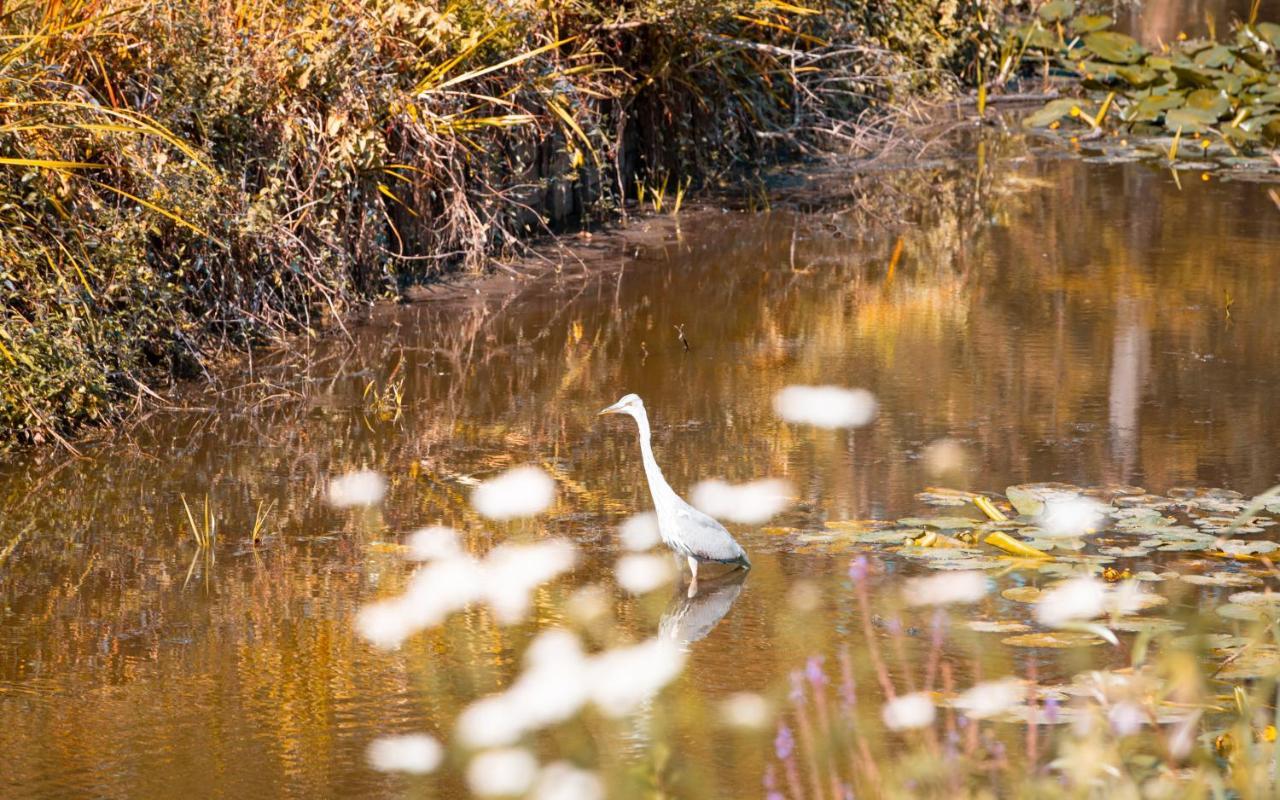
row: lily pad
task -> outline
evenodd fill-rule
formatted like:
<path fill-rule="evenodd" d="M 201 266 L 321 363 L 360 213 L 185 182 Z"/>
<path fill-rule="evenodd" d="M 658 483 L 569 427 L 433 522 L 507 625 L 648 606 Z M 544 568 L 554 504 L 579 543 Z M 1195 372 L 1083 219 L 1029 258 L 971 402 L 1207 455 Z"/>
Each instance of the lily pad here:
<path fill-rule="evenodd" d="M 1216 122 L 1218 118 L 1216 114 L 1200 109 L 1184 107 L 1179 109 L 1168 110 L 1165 114 L 1164 126 L 1172 132 L 1180 130 L 1184 134 L 1207 132 L 1209 126 Z"/>
<path fill-rule="evenodd" d="M 1037 13 L 1041 19 L 1047 22 L 1056 22 L 1068 19 L 1075 13 L 1076 3 L 1072 0 L 1052 0 L 1039 8 Z"/>
<path fill-rule="evenodd" d="M 1186 582 L 1199 585 L 1241 587 L 1261 585 L 1264 581 L 1254 576 L 1238 572 L 1218 571 L 1205 575 L 1194 574 L 1180 575 L 1181 579 Z"/>
<path fill-rule="evenodd" d="M 1111 27 L 1115 21 L 1110 15 L 1094 14 L 1092 15 L 1082 15 L 1074 17 L 1068 25 L 1068 29 L 1076 35 L 1105 30 Z"/>
<path fill-rule="evenodd" d="M 1015 602 L 1024 603 L 1036 603 L 1040 601 L 1044 593 L 1040 588 L 1029 586 L 1007 588 L 1001 592 L 1002 597 Z"/>
<path fill-rule="evenodd" d="M 1194 109 L 1213 115 L 1214 120 L 1219 119 L 1231 111 L 1232 104 L 1226 94 L 1220 90 L 1206 89 L 1198 89 L 1187 95 L 1185 108 Z"/>
<path fill-rule="evenodd" d="M 1039 110 L 1030 114 L 1023 119 L 1023 126 L 1032 128 L 1046 127 L 1069 115 L 1072 109 L 1079 106 L 1081 101 L 1069 98 L 1051 100 Z M 1012 495 L 1007 495 L 1014 506 L 1019 512 L 1024 514 L 1029 512 L 1024 512 Z"/>
<path fill-rule="evenodd" d="M 1070 631 L 1055 631 L 1017 635 L 1003 639 L 1001 643 L 1016 647 L 1039 648 L 1054 648 L 1061 649 L 1088 646 L 1096 646 L 1104 643 L 1103 639 L 1092 634 Z"/>
<path fill-rule="evenodd" d="M 1030 631 L 1031 627 L 1023 623 L 1011 620 L 969 620 L 965 624 L 969 629 L 978 632 L 1007 633 L 1018 633 Z"/>
<path fill-rule="evenodd" d="M 1140 60 L 1148 51 L 1140 45 L 1131 36 L 1111 31 L 1097 31 L 1084 35 L 1083 44 L 1086 50 L 1103 60 L 1116 64 L 1131 64 Z"/>

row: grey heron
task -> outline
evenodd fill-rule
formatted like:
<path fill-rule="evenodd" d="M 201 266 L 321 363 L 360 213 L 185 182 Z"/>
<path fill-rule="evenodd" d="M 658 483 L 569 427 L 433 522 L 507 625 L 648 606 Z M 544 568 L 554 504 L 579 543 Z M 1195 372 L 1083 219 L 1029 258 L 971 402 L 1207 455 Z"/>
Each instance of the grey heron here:
<path fill-rule="evenodd" d="M 614 404 L 599 412 L 600 415 L 617 413 L 631 416 L 637 424 L 643 464 L 654 506 L 660 536 L 665 545 L 686 559 L 692 574 L 689 596 L 696 594 L 699 562 L 712 562 L 735 565 L 750 570 L 750 564 L 745 551 L 719 522 L 691 505 L 677 495 L 664 478 L 652 452 L 648 419 L 642 399 L 637 394 L 627 394 Z"/>

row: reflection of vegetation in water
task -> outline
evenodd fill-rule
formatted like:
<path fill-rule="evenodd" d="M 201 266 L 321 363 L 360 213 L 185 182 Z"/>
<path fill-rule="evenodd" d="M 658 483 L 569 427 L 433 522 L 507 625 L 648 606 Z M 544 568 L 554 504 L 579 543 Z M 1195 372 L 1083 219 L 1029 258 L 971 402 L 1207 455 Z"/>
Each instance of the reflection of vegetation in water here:
<path fill-rule="evenodd" d="M 631 234 L 626 246 L 593 245 L 547 280 L 506 293 L 412 307 L 352 329 L 352 338 L 300 360 L 257 359 L 251 384 L 224 398 L 190 397 L 191 409 L 154 417 L 119 443 L 88 450 L 94 461 L 32 461 L 0 483 L 5 625 L 1 682 L 88 691 L 90 700 L 51 695 L 29 712 L 8 713 L 17 695 L 0 695 L 8 724 L 0 739 L 19 776 L 102 774 L 102 765 L 139 764 L 170 789 L 229 762 L 245 765 L 245 793 L 286 782 L 316 789 L 383 787 L 362 765 L 366 742 L 389 729 L 444 731 L 468 700 L 510 684 L 528 628 L 502 629 L 484 608 L 468 610 L 389 657 L 373 654 L 354 638 L 349 623 L 356 604 L 400 591 L 404 568 L 385 546 L 416 526 L 443 521 L 464 531 L 467 550 L 483 554 L 499 541 L 553 534 L 572 537 L 585 552 L 579 574 L 534 596 L 537 625 L 558 622 L 572 587 L 588 581 L 606 586 L 613 520 L 647 505 L 630 439 L 595 428 L 591 414 L 624 387 L 653 399 L 656 449 L 675 487 L 711 476 L 786 475 L 801 491 L 801 505 L 785 528 L 816 520 L 905 514 L 927 479 L 913 455 L 935 435 L 954 435 L 984 472 L 978 485 L 1066 473 L 1156 486 L 1225 481 L 1242 488 L 1274 483 L 1263 443 L 1276 439 L 1273 354 L 1280 322 L 1262 311 L 1280 300 L 1263 264 L 1277 223 L 1245 214 L 1248 186 L 1213 187 L 1224 195 L 1167 191 L 1160 175 L 1036 159 L 1014 141 L 987 144 L 985 163 L 941 163 L 916 171 L 829 177 L 841 198 L 808 210 L 777 192 L 774 213 L 748 219 L 696 211 Z M 834 669 L 838 636 L 861 629 L 861 615 L 820 544 L 745 530 L 756 567 L 730 611 L 689 654 L 690 665 L 673 690 L 679 712 L 661 723 L 643 757 L 685 796 L 752 796 L 759 791 L 761 742 L 749 734 L 716 737 L 718 700 L 729 690 L 776 691 L 800 653 L 825 652 Z M 836 382 L 871 387 L 882 400 L 877 424 L 848 437 L 810 437 L 771 418 L 768 398 L 786 383 Z M 474 479 L 530 461 L 557 476 L 561 501 L 540 524 L 495 528 L 478 520 L 467 503 Z M 328 477 L 364 467 L 378 469 L 390 483 L 382 509 L 336 513 L 322 506 Z M 180 499 L 207 494 L 219 517 L 217 561 L 180 588 L 195 550 Z M 658 629 L 666 597 L 631 599 L 606 593 L 616 629 L 636 641 Z M 400 420 L 369 407 L 364 390 L 401 382 Z M 896 597 L 898 561 L 870 577 L 871 599 Z M 1025 674 L 1021 651 L 993 657 L 986 674 Z M 248 542 L 261 501 L 277 503 L 256 553 Z M 32 741 L 61 742 L 55 755 L 37 757 Z M 1066 658 L 1110 662 L 1110 647 Z M 137 728 L 139 718 L 164 735 L 163 747 Z M 680 323 L 692 347 L 686 355 L 674 331 Z M 922 639 L 908 636 L 902 645 L 911 657 Z M 212 726 L 235 734 L 208 742 Z M 1153 393 L 1177 403 L 1143 403 Z M 1228 324 L 1223 296 L 1235 297 Z"/>

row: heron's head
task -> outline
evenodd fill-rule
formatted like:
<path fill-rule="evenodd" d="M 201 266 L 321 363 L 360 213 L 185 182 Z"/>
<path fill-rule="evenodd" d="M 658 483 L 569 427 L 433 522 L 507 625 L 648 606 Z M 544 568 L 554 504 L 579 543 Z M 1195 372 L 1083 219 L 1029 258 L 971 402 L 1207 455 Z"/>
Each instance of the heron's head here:
<path fill-rule="evenodd" d="M 633 393 L 624 396 L 614 404 L 600 411 L 599 415 L 622 413 L 634 416 L 637 412 L 643 412 L 644 407 L 641 398 L 637 395 Z"/>

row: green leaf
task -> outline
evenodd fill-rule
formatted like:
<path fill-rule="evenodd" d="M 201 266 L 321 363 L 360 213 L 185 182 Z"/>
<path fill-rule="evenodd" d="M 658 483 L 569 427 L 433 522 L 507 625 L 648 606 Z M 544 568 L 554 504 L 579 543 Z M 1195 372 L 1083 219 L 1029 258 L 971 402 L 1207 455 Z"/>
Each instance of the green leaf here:
<path fill-rule="evenodd" d="M 1069 29 L 1072 33 L 1079 34 L 1089 33 L 1104 30 L 1111 27 L 1114 23 L 1114 19 L 1108 15 L 1083 15 L 1073 18 L 1069 24 Z"/>
<path fill-rule="evenodd" d="M 1147 50 L 1140 45 L 1131 37 L 1120 33 L 1109 31 L 1100 31 L 1084 35 L 1083 42 L 1085 48 L 1102 60 L 1119 64 L 1131 64 L 1138 61 L 1147 54 Z"/>
<path fill-rule="evenodd" d="M 1211 125 L 1217 121 L 1217 115 L 1205 110 L 1185 107 L 1178 109 L 1173 109 L 1166 112 L 1164 124 L 1167 129 L 1172 132 L 1181 128 L 1183 135 L 1194 133 L 1205 133 Z"/>
<path fill-rule="evenodd" d="M 1051 100 L 1039 110 L 1030 114 L 1023 119 L 1023 126 L 1032 128 L 1046 127 L 1070 114 L 1071 109 L 1079 104 L 1077 100 L 1069 98 Z"/>
<path fill-rule="evenodd" d="M 1039 8 L 1038 13 L 1039 17 L 1048 22 L 1055 22 L 1067 19 L 1074 14 L 1076 6 L 1074 0 L 1052 0 Z"/>
<path fill-rule="evenodd" d="M 1198 89 L 1188 95 L 1186 101 L 1186 108 L 1203 111 L 1213 115 L 1214 121 L 1230 113 L 1232 106 L 1230 101 L 1224 92 L 1209 89 Z"/>

